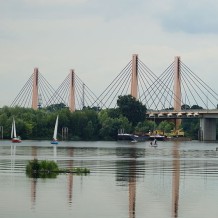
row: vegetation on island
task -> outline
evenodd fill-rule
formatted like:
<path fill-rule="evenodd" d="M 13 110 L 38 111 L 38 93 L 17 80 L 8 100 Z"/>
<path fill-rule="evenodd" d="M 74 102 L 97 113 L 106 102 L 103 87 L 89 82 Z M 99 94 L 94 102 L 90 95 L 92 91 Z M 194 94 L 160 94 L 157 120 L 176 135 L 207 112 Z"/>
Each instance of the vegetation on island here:
<path fill-rule="evenodd" d="M 4 138 L 10 139 L 12 118 L 15 117 L 17 133 L 23 139 L 46 139 L 50 140 L 53 134 L 54 126 L 57 115 L 59 115 L 58 137 L 61 141 L 62 135 L 61 137 L 62 128 L 67 127 L 68 129 L 68 133 L 67 140 L 116 140 L 117 136 L 118 130 L 122 129 L 127 133 L 134 133 L 143 134 L 156 129 L 163 131 L 165 133 L 170 133 L 175 128 L 174 121 L 166 120 L 156 118 L 155 121 L 146 118 L 147 107 L 130 95 L 126 95 L 124 96 L 119 96 L 117 102 L 117 108 L 103 109 L 96 107 L 91 108 L 89 107 L 84 107 L 83 110 L 79 110 L 74 112 L 70 112 L 63 103 L 48 106 L 47 108 L 43 108 L 36 110 L 30 108 L 14 107 L 9 107 L 5 106 L 0 109 L 0 124 L 3 128 L 4 134 Z M 197 140 L 199 128 L 199 119 L 190 119 L 184 120 L 183 118 L 181 128 L 183 128 L 187 136 Z M 182 106 L 188 108 L 186 107 L 192 108 L 187 105 Z M 196 105 L 192 107 L 200 107 Z"/>
<path fill-rule="evenodd" d="M 38 161 L 38 159 L 34 159 L 34 160 L 29 161 L 26 166 L 26 174 L 31 178 L 56 178 L 58 174 L 63 173 L 71 173 L 79 175 L 90 173 L 90 170 L 86 168 L 81 168 L 81 167 L 69 169 L 60 169 L 55 161 L 50 161 L 46 160 Z"/>

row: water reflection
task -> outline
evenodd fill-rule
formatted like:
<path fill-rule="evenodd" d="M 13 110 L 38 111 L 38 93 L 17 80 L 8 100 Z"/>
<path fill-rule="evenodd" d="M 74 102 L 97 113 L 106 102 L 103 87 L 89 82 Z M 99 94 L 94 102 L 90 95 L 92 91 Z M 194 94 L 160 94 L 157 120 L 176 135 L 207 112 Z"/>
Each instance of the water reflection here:
<path fill-rule="evenodd" d="M 135 218 L 135 210 L 136 206 L 135 208 L 136 202 L 136 160 L 132 160 L 130 165 L 129 172 L 130 170 L 129 185 L 129 218 Z M 135 156 L 135 152 L 134 152 L 130 155 L 133 155 L 134 158 L 136 158 Z"/>
<path fill-rule="evenodd" d="M 31 178 L 31 200 L 32 210 L 34 208 L 36 201 L 36 192 L 37 178 Z"/>
<path fill-rule="evenodd" d="M 115 143 L 99 145 L 100 144 L 89 144 L 81 143 L 63 146 L 48 146 L 46 141 L 42 144 L 33 142 L 27 144 L 17 145 L 9 143 L 0 147 L 0 162 L 1 172 L 0 183 L 2 200 L 0 206 L 0 215 L 7 214 L 3 217 L 39 217 L 43 214 L 49 214 L 45 217 L 88 217 L 92 218 L 97 217 L 127 217 L 131 218 L 152 217 L 172 218 L 195 217 L 208 217 L 217 217 L 218 211 L 216 205 L 218 193 L 217 185 L 218 171 L 218 152 L 214 150 L 217 145 L 209 144 L 190 143 L 180 142 L 159 142 L 156 150 L 147 144 L 139 144 L 132 146 L 127 145 L 121 146 Z M 84 166 L 90 169 L 91 173 L 89 177 L 77 176 L 70 174 L 61 174 L 55 179 L 38 179 L 30 178 L 25 176 L 25 165 L 27 161 L 36 158 L 41 159 L 48 159 L 57 161 L 59 166 L 63 168 L 71 168 L 79 166 Z M 13 215 L 9 206 L 7 206 L 13 204 Z"/>
<path fill-rule="evenodd" d="M 36 200 L 36 190 L 37 182 L 37 178 L 31 178 L 31 200 L 32 210 L 35 206 Z M 32 146 L 31 151 L 33 159 L 37 158 L 37 148 L 36 146 Z"/>
<path fill-rule="evenodd" d="M 16 153 L 16 144 L 15 146 L 12 142 L 11 147 L 11 171 L 14 172 L 15 165 Z"/>
<path fill-rule="evenodd" d="M 57 146 L 55 144 L 53 147 L 53 153 L 54 161 L 57 162 Z"/>
<path fill-rule="evenodd" d="M 173 160 L 172 165 L 173 163 L 172 180 L 172 216 L 173 218 L 177 218 L 178 217 L 179 203 L 179 194 L 180 176 L 180 162 L 179 145 L 180 143 L 176 141 L 172 148 L 172 152 Z"/>
<path fill-rule="evenodd" d="M 73 188 L 73 175 L 74 174 L 70 173 L 68 175 L 68 202 L 70 206 L 72 204 Z M 68 153 L 69 157 L 73 157 L 74 152 L 73 148 L 69 148 L 68 151 Z M 71 168 L 73 168 L 73 161 L 71 158 L 68 162 L 68 166 L 69 170 Z"/>
<path fill-rule="evenodd" d="M 116 151 L 116 155 L 118 158 L 121 157 L 125 159 L 119 160 L 116 163 L 117 167 L 116 168 L 117 172 L 116 179 L 119 182 L 124 182 L 123 184 L 128 186 L 129 190 L 129 194 L 128 198 L 129 202 L 129 209 L 128 214 L 129 212 L 129 218 L 135 218 L 136 214 L 136 188 L 137 184 L 136 179 L 137 176 L 140 176 L 139 171 L 140 173 L 138 166 L 139 161 L 137 161 L 137 158 L 145 156 L 144 155 L 144 149 L 140 149 L 140 150 L 134 147 L 130 147 L 132 148 L 117 148 Z"/>

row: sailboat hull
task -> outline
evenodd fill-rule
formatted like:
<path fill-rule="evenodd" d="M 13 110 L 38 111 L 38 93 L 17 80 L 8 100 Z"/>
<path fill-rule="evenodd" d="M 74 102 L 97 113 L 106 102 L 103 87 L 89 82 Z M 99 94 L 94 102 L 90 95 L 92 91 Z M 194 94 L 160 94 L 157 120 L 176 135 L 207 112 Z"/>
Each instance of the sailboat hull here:
<path fill-rule="evenodd" d="M 51 144 L 58 144 L 58 141 L 51 141 Z"/>
<path fill-rule="evenodd" d="M 13 138 L 11 141 L 13 142 L 11 143 L 21 143 L 21 139 L 17 138 Z"/>

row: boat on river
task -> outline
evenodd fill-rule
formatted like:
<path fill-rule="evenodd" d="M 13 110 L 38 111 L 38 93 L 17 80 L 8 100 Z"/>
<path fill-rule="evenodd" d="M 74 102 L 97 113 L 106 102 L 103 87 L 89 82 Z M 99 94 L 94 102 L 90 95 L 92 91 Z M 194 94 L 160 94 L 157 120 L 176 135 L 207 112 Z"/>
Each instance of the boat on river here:
<path fill-rule="evenodd" d="M 161 135 L 157 134 L 155 135 L 151 135 L 149 136 L 149 140 L 153 140 L 152 141 L 156 139 L 158 141 L 163 141 L 167 140 L 167 137 L 165 135 Z"/>
<path fill-rule="evenodd" d="M 21 143 L 21 140 L 20 136 L 17 136 L 16 131 L 16 126 L 14 116 L 13 118 L 11 132 L 11 139 L 12 143 Z"/>
<path fill-rule="evenodd" d="M 132 141 L 137 141 L 138 136 L 133 134 L 123 133 L 118 133 L 117 138 L 117 140 L 121 140 Z"/>
<path fill-rule="evenodd" d="M 52 142 L 51 140 L 51 144 L 58 144 L 57 136 L 58 122 L 58 116 L 57 116 L 55 124 L 54 132 Z"/>
<path fill-rule="evenodd" d="M 148 136 L 139 136 L 134 134 L 122 133 L 118 133 L 117 138 L 118 141 L 124 141 L 139 142 L 143 142 L 147 140 L 148 140 Z"/>

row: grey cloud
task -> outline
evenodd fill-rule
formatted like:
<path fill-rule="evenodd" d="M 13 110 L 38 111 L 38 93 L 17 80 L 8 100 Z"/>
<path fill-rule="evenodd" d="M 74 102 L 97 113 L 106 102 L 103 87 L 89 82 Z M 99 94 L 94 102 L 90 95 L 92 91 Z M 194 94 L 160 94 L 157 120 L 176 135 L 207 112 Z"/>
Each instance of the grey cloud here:
<path fill-rule="evenodd" d="M 218 4 L 214 1 L 210 0 L 208 1 L 176 1 L 176 3 L 172 5 L 171 9 L 163 13 L 158 17 L 161 19 L 161 23 L 164 29 L 171 32 L 184 32 L 192 34 L 198 34 L 196 33 L 205 34 L 218 34 Z"/>
<path fill-rule="evenodd" d="M 62 4 L 61 1 L 57 4 L 52 3 L 52 1 L 49 1 L 45 4 L 38 4 L 30 1 L 24 0 L 13 0 L 9 1 L 5 1 L 1 6 L 0 11 L 0 18 L 25 19 L 40 19 L 38 18 L 46 19 L 50 19 L 59 18 L 57 19 L 66 18 L 72 18 L 76 16 L 90 16 L 95 15 L 100 16 L 107 19 L 116 19 L 117 17 L 128 16 L 142 12 L 142 6 L 145 2 L 142 0 L 109 0 L 111 1 L 105 0 L 93 0 L 81 1 L 81 3 L 75 4 L 69 4 L 71 3 L 66 4 L 64 0 Z"/>

